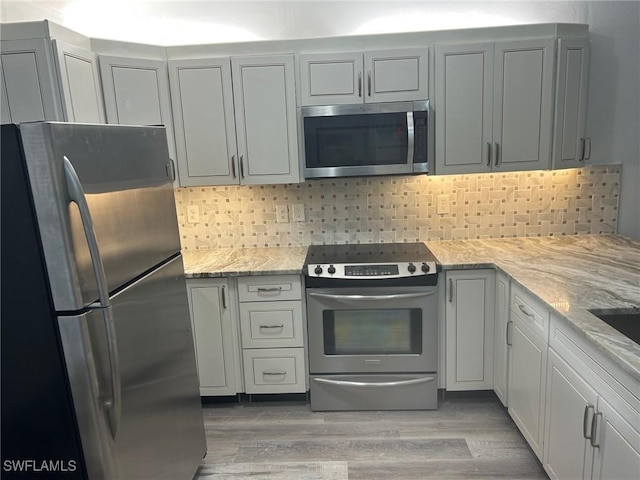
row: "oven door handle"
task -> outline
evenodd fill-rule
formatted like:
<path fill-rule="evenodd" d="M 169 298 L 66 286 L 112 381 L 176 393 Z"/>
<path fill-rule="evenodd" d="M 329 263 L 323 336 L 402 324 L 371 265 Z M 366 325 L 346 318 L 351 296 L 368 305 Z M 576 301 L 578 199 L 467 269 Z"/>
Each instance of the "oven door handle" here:
<path fill-rule="evenodd" d="M 374 295 L 339 295 L 313 292 L 309 292 L 310 297 L 325 298 L 339 300 L 390 300 L 405 299 L 425 297 L 435 295 L 435 290 L 430 292 L 426 292 L 402 294 Z"/>
<path fill-rule="evenodd" d="M 334 380 L 323 378 L 313 378 L 313 381 L 320 383 L 339 386 L 364 387 L 390 387 L 414 385 L 430 382 L 435 380 L 435 377 L 432 376 L 426 377 L 407 380 L 383 382 L 360 382 L 356 381 Z"/>

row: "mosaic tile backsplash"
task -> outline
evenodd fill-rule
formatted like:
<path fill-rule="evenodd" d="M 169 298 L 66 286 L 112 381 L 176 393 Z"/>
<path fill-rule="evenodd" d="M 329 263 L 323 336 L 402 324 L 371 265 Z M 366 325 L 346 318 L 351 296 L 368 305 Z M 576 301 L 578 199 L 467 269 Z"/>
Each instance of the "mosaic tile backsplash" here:
<path fill-rule="evenodd" d="M 621 171 L 620 163 L 564 170 L 435 176 L 393 176 L 311 180 L 301 184 L 253 186 L 189 187 L 175 189 L 175 195 L 182 245 L 183 249 L 300 246 L 315 244 L 401 242 L 616 233 Z M 277 223 L 276 206 L 287 206 L 290 222 Z M 293 221 L 294 205 L 304 205 L 305 222 Z M 197 206 L 197 222 L 188 222 L 188 207 Z"/>

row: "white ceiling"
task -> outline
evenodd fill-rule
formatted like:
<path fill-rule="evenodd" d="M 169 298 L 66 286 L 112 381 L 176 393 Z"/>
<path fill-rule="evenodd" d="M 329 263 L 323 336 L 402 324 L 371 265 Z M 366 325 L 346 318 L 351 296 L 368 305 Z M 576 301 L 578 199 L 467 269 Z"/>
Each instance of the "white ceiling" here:
<path fill-rule="evenodd" d="M 482 26 L 547 22 L 586 22 L 591 1 L 489 1 L 457 0 L 453 1 L 405 0 L 371 1 L 367 0 L 337 1 L 256 1 L 160 0 L 0 0 L 0 22 L 11 22 L 48 19 L 90 37 L 164 45 L 234 42 L 241 41 L 323 37 L 359 34 L 436 30 Z"/>

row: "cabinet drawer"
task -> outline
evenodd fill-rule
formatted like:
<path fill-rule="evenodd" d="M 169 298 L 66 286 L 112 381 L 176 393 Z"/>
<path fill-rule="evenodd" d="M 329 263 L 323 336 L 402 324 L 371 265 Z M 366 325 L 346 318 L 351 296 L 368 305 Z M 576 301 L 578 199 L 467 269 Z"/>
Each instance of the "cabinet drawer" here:
<path fill-rule="evenodd" d="M 265 393 L 301 393 L 306 391 L 305 379 L 304 348 L 291 348 L 289 349 L 263 349 L 244 350 L 243 357 L 244 361 L 246 393 L 252 394 Z"/>
<path fill-rule="evenodd" d="M 525 293 L 523 289 L 517 285 L 512 284 L 510 306 L 511 304 L 511 316 L 515 315 L 521 320 L 538 336 L 547 343 L 548 338 L 549 324 L 549 312 L 540 301 Z"/>
<path fill-rule="evenodd" d="M 303 326 L 302 303 L 299 299 L 292 301 L 262 302 L 247 302 L 240 304 L 240 314 L 242 341 L 243 348 L 301 347 L 303 346 Z"/>
<path fill-rule="evenodd" d="M 301 300 L 301 279 L 299 275 L 276 275 L 274 276 L 263 276 L 241 277 L 238 280 L 239 302 L 253 302 L 283 300 Z"/>

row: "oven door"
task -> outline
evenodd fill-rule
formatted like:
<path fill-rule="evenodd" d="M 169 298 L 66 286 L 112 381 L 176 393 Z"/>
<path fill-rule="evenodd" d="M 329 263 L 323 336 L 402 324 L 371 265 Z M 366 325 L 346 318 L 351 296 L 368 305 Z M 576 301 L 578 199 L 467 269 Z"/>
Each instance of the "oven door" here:
<path fill-rule="evenodd" d="M 310 374 L 361 373 L 397 373 L 436 372 L 438 359 L 437 352 L 437 302 L 436 287 L 371 287 L 363 288 L 307 289 L 309 352 Z"/>

